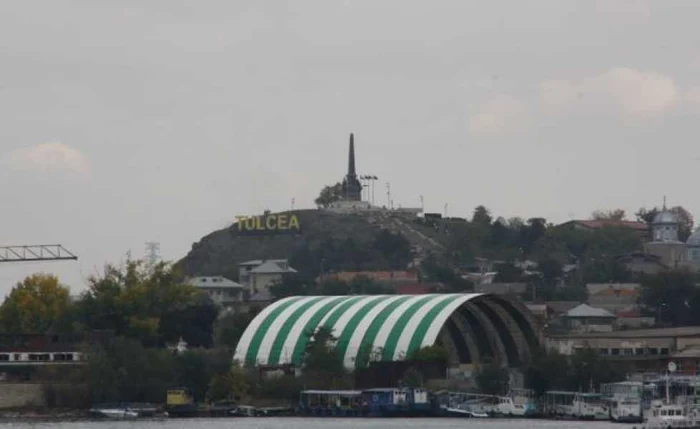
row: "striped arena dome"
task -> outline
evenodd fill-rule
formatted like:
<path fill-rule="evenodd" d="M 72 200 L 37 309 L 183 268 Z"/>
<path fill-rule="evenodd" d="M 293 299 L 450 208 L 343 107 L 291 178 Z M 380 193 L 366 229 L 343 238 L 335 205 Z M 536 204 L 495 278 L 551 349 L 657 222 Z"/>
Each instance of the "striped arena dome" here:
<path fill-rule="evenodd" d="M 238 343 L 234 356 L 235 361 L 248 365 L 261 365 L 300 364 L 310 333 L 321 327 L 330 328 L 337 339 L 336 350 L 343 358 L 345 366 L 349 368 L 361 367 L 367 364 L 357 357 L 365 349 L 384 361 L 402 360 L 414 351 L 423 347 L 439 344 L 448 349 L 451 364 L 478 363 L 487 360 L 495 361 L 511 366 L 520 365 L 539 343 L 539 329 L 531 314 L 521 303 L 502 296 L 483 294 L 427 294 L 423 295 L 318 296 L 295 296 L 280 300 L 263 309 L 249 324 Z"/>

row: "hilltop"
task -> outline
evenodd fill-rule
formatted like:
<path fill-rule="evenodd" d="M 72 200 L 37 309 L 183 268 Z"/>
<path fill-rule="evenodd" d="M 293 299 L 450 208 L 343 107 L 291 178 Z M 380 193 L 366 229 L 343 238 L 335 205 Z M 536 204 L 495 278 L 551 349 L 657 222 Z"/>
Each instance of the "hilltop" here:
<path fill-rule="evenodd" d="M 232 279 L 237 278 L 237 264 L 249 260 L 257 259 L 288 258 L 292 266 L 314 274 L 320 267 L 322 258 L 326 269 L 402 269 L 412 261 L 412 254 L 419 257 L 428 252 L 438 253 L 445 249 L 444 239 L 431 228 L 406 215 L 387 211 L 365 212 L 358 214 L 339 213 L 323 210 L 297 210 L 283 213 L 288 216 L 294 215 L 298 217 L 301 230 L 298 234 L 247 235 L 241 232 L 236 224 L 209 234 L 193 245 L 191 250 L 178 264 L 186 275 L 223 275 Z"/>

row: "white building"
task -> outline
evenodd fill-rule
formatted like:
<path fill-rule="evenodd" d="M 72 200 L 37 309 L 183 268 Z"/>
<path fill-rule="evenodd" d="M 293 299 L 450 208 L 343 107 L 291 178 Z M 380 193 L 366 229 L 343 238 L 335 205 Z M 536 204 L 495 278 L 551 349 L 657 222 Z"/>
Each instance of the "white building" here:
<path fill-rule="evenodd" d="M 221 276 L 199 276 L 187 279 L 186 284 L 193 286 L 202 292 L 207 294 L 215 302 L 225 308 L 231 307 L 236 303 L 242 302 L 244 299 L 245 286 Z"/>
<path fill-rule="evenodd" d="M 281 281 L 284 275 L 298 272 L 291 267 L 286 259 L 271 259 L 269 260 L 255 260 L 244 262 L 239 265 L 239 280 L 247 289 L 251 296 L 264 291 L 268 291 L 270 286 L 276 282 Z"/>
<path fill-rule="evenodd" d="M 586 304 L 582 304 L 571 309 L 566 313 L 565 318 L 571 331 L 574 332 L 609 332 L 613 330 L 613 326 L 616 316 L 604 309 L 592 307 Z"/>

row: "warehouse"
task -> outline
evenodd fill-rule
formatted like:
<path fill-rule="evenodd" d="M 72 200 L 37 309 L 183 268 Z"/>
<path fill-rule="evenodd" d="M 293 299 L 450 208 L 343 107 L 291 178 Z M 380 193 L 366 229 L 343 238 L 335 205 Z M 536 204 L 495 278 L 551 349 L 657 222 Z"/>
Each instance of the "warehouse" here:
<path fill-rule="evenodd" d="M 540 342 L 540 331 L 530 312 L 520 303 L 507 297 L 484 294 L 430 294 L 424 295 L 324 296 L 298 296 L 285 298 L 270 305 L 257 315 L 244 332 L 235 351 L 234 360 L 246 365 L 262 365 L 301 364 L 309 333 L 323 326 L 330 328 L 337 339 L 336 350 L 343 358 L 346 367 L 352 368 L 366 366 L 366 359 L 389 361 L 402 360 L 414 351 L 423 347 L 439 344 L 449 351 L 451 367 L 476 364 L 486 361 L 494 361 L 513 368 L 524 362 Z M 358 355 L 369 357 L 358 360 Z"/>

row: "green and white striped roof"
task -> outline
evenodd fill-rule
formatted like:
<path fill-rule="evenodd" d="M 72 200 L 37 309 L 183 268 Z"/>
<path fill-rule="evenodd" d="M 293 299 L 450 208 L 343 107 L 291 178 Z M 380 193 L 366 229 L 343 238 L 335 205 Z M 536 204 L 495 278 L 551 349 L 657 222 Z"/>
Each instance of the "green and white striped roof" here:
<path fill-rule="evenodd" d="M 434 344 L 441 329 L 451 315 L 463 304 L 482 294 L 431 294 L 427 295 L 321 296 L 299 296 L 282 299 L 265 308 L 248 326 L 239 341 L 233 359 L 245 364 L 271 365 L 289 363 L 300 364 L 308 337 L 304 334 L 324 326 L 331 328 L 334 336 L 338 339 L 335 349 L 344 356 L 345 367 L 353 368 L 360 349 L 381 350 L 382 360 L 399 360 L 416 349 Z"/>

